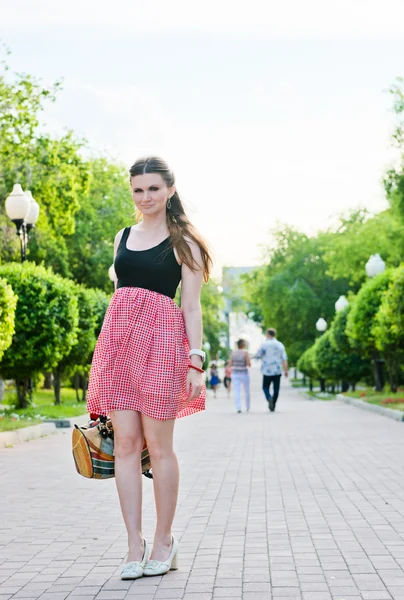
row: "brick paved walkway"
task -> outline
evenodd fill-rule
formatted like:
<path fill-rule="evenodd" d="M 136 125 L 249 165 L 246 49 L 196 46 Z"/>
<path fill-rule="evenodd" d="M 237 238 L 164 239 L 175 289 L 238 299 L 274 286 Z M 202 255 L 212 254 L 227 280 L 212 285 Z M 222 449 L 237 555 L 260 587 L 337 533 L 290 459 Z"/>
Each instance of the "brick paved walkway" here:
<path fill-rule="evenodd" d="M 76 475 L 70 455 L 70 431 L 0 451 L 0 600 L 12 598 L 63 600 L 121 599 L 250 600 L 404 600 L 404 425 L 341 403 L 311 402 L 300 397 L 296 391 L 284 385 L 277 413 L 269 413 L 259 389 L 259 374 L 255 370 L 252 413 L 238 415 L 222 392 L 217 400 L 209 399 L 209 411 L 178 421 L 176 443 L 182 470 L 181 492 L 174 531 L 180 539 L 180 570 L 161 578 L 144 578 L 135 582 L 122 582 L 118 571 L 125 558 L 126 538 L 113 481 L 88 481 Z M 154 516 L 151 481 L 145 480 L 145 536 L 152 540 Z"/>

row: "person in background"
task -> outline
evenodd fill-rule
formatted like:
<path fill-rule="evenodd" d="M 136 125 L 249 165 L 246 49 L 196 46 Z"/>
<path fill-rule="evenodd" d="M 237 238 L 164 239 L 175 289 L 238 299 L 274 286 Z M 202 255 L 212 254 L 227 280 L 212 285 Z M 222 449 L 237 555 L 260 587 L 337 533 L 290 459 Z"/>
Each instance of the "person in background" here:
<path fill-rule="evenodd" d="M 230 395 L 231 391 L 232 371 L 232 369 L 230 365 L 230 361 L 226 361 L 225 366 L 224 372 L 225 376 L 224 377 L 224 385 L 227 390 L 228 395 Z"/>
<path fill-rule="evenodd" d="M 216 397 L 216 393 L 217 387 L 220 382 L 218 375 L 218 372 L 217 367 L 215 363 L 212 363 L 210 373 L 210 385 L 213 390 L 215 399 Z"/>
<path fill-rule="evenodd" d="M 275 410 L 276 404 L 279 394 L 281 377 L 283 368 L 285 377 L 288 377 L 288 366 L 287 357 L 284 345 L 276 339 L 276 330 L 273 328 L 269 328 L 266 333 L 267 339 L 261 346 L 256 354 L 256 358 L 262 358 L 261 370 L 263 375 L 263 390 L 271 412 Z M 271 396 L 270 389 L 271 383 L 273 386 L 273 391 Z"/>
<path fill-rule="evenodd" d="M 251 365 L 250 355 L 246 349 L 246 341 L 240 338 L 237 343 L 238 349 L 232 352 L 230 360 L 230 366 L 232 370 L 232 379 L 234 386 L 235 402 L 237 413 L 241 413 L 241 386 L 244 386 L 245 398 L 245 402 L 247 413 L 250 409 L 250 378 L 248 369 Z"/>

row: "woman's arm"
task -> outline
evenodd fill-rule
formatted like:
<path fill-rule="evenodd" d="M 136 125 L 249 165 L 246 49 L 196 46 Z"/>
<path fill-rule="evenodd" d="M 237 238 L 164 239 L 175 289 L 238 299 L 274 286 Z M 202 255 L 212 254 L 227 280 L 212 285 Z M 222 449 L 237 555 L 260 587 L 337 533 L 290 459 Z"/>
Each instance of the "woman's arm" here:
<path fill-rule="evenodd" d="M 116 235 L 114 241 L 114 245 L 113 264 L 114 264 L 118 247 L 123 233 L 124 229 L 121 229 Z M 117 282 L 117 278 L 114 269 L 114 285 L 116 291 Z"/>
<path fill-rule="evenodd" d="M 190 349 L 201 349 L 202 345 L 202 313 L 200 299 L 203 278 L 202 261 L 201 253 L 198 245 L 190 241 L 188 241 L 193 257 L 199 268 L 196 272 L 191 271 L 188 266 L 183 263 L 182 268 L 181 301 L 181 306 L 184 318 L 187 337 L 190 345 Z M 189 369 L 187 384 L 188 397 L 193 398 L 198 397 L 201 391 L 203 382 L 203 375 L 194 369 Z M 192 364 L 200 368 L 202 367 L 202 358 L 194 354 L 190 360 Z"/>
<path fill-rule="evenodd" d="M 249 354 L 247 350 L 246 353 L 246 363 L 248 367 L 251 367 L 251 359 Z"/>

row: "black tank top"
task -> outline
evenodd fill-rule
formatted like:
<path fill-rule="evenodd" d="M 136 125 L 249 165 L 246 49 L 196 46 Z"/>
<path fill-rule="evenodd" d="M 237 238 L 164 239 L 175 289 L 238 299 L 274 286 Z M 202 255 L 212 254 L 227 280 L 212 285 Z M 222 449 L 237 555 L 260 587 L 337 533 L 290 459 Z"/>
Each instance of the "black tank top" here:
<path fill-rule="evenodd" d="M 181 268 L 176 259 L 171 243 L 170 238 L 168 238 L 155 247 L 142 251 L 128 250 L 126 244 L 131 228 L 127 226 L 123 233 L 117 251 L 114 264 L 115 271 L 117 278 L 117 288 L 124 287 L 137 287 L 160 293 L 174 299 L 178 285 L 181 279 Z"/>

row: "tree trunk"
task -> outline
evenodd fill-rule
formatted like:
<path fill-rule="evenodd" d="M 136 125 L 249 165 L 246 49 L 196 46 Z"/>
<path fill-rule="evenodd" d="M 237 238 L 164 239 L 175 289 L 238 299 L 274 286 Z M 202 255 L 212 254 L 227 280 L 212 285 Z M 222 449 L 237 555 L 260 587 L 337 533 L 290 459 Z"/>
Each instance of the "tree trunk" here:
<path fill-rule="evenodd" d="M 352 382 L 351 385 L 351 390 L 354 391 L 356 390 L 356 382 Z"/>
<path fill-rule="evenodd" d="M 309 380 L 309 389 L 311 393 L 313 390 L 313 382 L 311 378 Z"/>
<path fill-rule="evenodd" d="M 326 392 L 326 383 L 325 379 L 321 378 L 320 379 L 320 391 L 322 392 Z"/>
<path fill-rule="evenodd" d="M 388 360 L 388 369 L 389 383 L 391 392 L 396 393 L 398 388 L 398 367 L 396 359 L 394 357 L 390 357 Z"/>
<path fill-rule="evenodd" d="M 303 387 L 306 387 L 306 377 L 307 376 L 303 375 Z"/>
<path fill-rule="evenodd" d="M 345 381 L 342 381 L 342 385 L 341 387 L 342 393 L 347 392 L 349 389 L 349 382 Z M 355 385 L 354 383 L 353 386 Z"/>
<path fill-rule="evenodd" d="M 74 385 L 76 396 L 76 401 L 79 402 L 80 402 L 79 390 L 80 388 L 80 375 L 77 371 L 74 376 Z"/>
<path fill-rule="evenodd" d="M 335 394 L 335 383 L 332 383 L 331 388 L 331 393 L 334 394 Z"/>
<path fill-rule="evenodd" d="M 52 389 L 52 372 L 45 372 L 44 375 L 44 380 L 43 389 Z"/>
<path fill-rule="evenodd" d="M 55 405 L 60 405 L 61 403 L 61 398 L 60 394 L 61 390 L 61 373 L 62 372 L 57 369 L 55 369 L 53 373 L 54 378 L 53 381 L 54 392 L 55 400 Z"/>
<path fill-rule="evenodd" d="M 378 358 L 374 357 L 373 360 L 374 381 L 375 385 L 375 390 L 381 392 L 379 391 L 383 391 L 384 385 L 384 380 L 383 363 L 384 361 Z"/>
<path fill-rule="evenodd" d="M 87 377 L 83 375 L 82 380 L 82 401 L 85 402 L 86 402 L 87 397 L 88 381 Z"/>
<path fill-rule="evenodd" d="M 22 378 L 24 379 L 15 380 L 17 395 L 17 409 L 24 409 L 28 407 L 28 394 L 29 378 Z"/>

